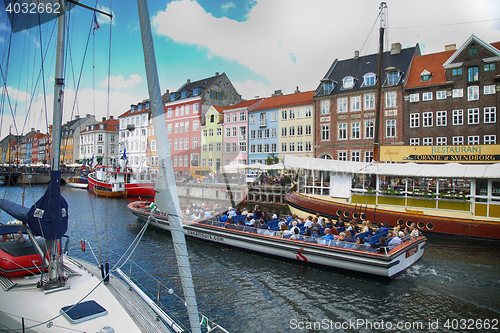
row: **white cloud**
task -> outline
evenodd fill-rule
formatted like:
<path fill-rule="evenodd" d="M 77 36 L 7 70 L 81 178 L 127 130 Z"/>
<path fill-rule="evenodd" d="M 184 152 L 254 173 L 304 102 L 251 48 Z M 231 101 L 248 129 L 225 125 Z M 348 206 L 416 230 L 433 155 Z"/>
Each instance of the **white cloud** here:
<path fill-rule="evenodd" d="M 109 24 L 111 20 L 109 16 L 99 13 L 97 13 L 97 20 L 99 25 L 105 24 Z M 110 8 L 105 6 L 97 5 L 97 9 L 98 9 L 106 13 L 109 13 L 114 16 L 113 17 L 112 22 L 113 22 L 113 26 L 116 26 L 116 17 L 114 13 Z"/>
<path fill-rule="evenodd" d="M 158 13 L 152 20 L 157 34 L 167 36 L 177 42 L 200 46 L 208 50 L 208 57 L 217 56 L 237 61 L 256 73 L 265 76 L 273 88 L 268 92 L 268 96 L 276 89 L 282 89 L 284 93 L 292 93 L 298 85 L 301 91 L 313 90 L 336 58 L 341 60 L 353 57 L 355 50 L 360 50 L 362 55 L 377 53 L 379 22 L 376 23 L 367 45 L 361 50 L 378 15 L 380 1 L 375 0 L 347 1 L 318 0 L 314 1 L 292 0 L 259 1 L 251 10 L 246 21 L 240 22 L 226 18 L 215 18 L 204 10 L 196 1 L 182 0 L 169 3 L 165 10 Z M 386 49 L 394 42 L 401 42 L 404 47 L 414 46 L 419 42 L 424 54 L 445 50 L 443 45 L 456 43 L 458 47 L 473 33 L 487 42 L 497 41 L 498 32 L 494 28 L 495 22 L 434 27 L 435 25 L 471 21 L 471 17 L 482 19 L 493 18 L 485 9 L 492 0 L 473 2 L 465 0 L 423 0 L 418 2 L 388 1 L 387 32 L 389 39 Z M 250 91 L 239 91 L 246 99 L 258 94 Z M 420 26 L 416 29 L 394 29 L 408 26 Z"/>
<path fill-rule="evenodd" d="M 130 75 L 128 80 L 124 80 L 126 79 L 121 75 L 117 76 L 111 76 L 110 83 L 111 88 L 119 89 L 128 88 L 136 85 L 142 82 L 143 80 L 141 76 L 137 74 L 133 74 L 131 75 Z M 108 81 L 106 78 L 102 83 L 103 88 L 108 86 Z"/>
<path fill-rule="evenodd" d="M 230 9 L 232 8 L 236 8 L 235 4 L 233 2 L 230 2 L 226 3 L 222 5 L 221 4 L 221 9 L 225 12 L 226 12 Z"/>
<path fill-rule="evenodd" d="M 29 101 L 31 98 L 31 94 L 27 93 L 23 91 L 20 91 L 16 89 L 9 86 L 7 88 L 7 92 L 11 103 L 14 101 Z"/>

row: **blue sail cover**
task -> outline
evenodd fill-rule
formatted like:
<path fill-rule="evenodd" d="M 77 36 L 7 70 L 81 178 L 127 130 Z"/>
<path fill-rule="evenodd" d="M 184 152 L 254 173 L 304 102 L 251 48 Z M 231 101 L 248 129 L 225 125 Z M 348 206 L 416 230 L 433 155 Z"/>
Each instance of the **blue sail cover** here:
<path fill-rule="evenodd" d="M 59 239 L 64 235 L 68 228 L 68 205 L 66 201 L 62 196 L 60 190 L 60 185 L 61 171 L 51 171 L 51 179 L 48 188 L 43 196 L 32 206 L 27 215 L 27 224 L 29 225 L 35 236 L 41 236 L 46 239 L 53 240 Z"/>

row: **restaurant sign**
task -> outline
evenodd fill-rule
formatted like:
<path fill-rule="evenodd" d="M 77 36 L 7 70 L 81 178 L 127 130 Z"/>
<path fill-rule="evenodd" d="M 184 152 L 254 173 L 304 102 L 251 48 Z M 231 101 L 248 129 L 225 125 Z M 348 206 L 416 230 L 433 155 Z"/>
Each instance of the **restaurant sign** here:
<path fill-rule="evenodd" d="M 439 163 L 500 163 L 500 145 L 458 145 L 456 146 L 382 146 L 380 150 L 380 161 L 387 162 L 424 162 L 428 163 L 432 162 Z"/>

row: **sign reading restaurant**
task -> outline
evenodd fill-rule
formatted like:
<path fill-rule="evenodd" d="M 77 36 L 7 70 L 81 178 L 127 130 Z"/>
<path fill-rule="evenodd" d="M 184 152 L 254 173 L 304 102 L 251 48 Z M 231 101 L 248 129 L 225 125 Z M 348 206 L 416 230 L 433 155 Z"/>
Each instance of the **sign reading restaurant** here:
<path fill-rule="evenodd" d="M 446 163 L 450 162 L 459 163 L 500 163 L 500 145 L 458 145 L 456 146 L 382 146 L 380 150 L 380 161 L 385 162 L 425 162 Z"/>

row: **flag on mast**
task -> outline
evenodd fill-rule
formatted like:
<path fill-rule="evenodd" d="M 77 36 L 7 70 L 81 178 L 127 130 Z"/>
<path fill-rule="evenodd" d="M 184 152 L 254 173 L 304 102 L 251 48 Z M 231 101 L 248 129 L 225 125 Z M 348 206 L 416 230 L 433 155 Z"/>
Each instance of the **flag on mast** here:
<path fill-rule="evenodd" d="M 96 30 L 100 27 L 97 20 L 96 14 L 94 12 L 93 23 L 93 28 L 94 32 Z"/>

